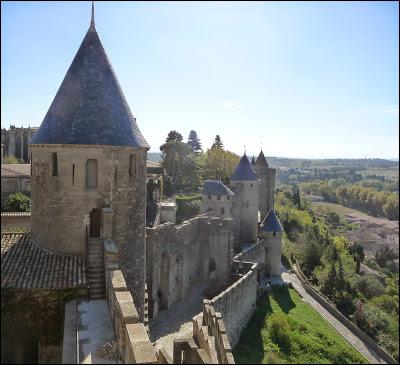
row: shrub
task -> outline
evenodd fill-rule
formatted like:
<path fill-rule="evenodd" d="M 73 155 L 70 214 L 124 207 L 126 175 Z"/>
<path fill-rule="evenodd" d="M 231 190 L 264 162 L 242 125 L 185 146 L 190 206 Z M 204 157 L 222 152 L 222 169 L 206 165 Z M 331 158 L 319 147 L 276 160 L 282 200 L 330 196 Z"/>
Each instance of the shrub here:
<path fill-rule="evenodd" d="M 201 207 L 201 195 L 197 195 L 193 196 L 179 196 L 176 198 L 177 208 L 177 221 L 178 223 L 191 218 L 199 214 Z"/>
<path fill-rule="evenodd" d="M 385 288 L 375 276 L 371 274 L 369 274 L 360 278 L 357 282 L 357 288 L 360 292 L 363 295 L 368 299 L 382 295 L 385 291 Z"/>
<path fill-rule="evenodd" d="M 287 351 L 290 349 L 290 329 L 288 320 L 286 315 L 282 313 L 274 313 L 268 318 L 268 323 L 270 327 L 272 337 L 275 342 L 283 349 Z"/>
<path fill-rule="evenodd" d="M 30 210 L 30 198 L 22 193 L 18 192 L 19 193 L 14 193 L 8 196 L 8 197 L 5 202 L 4 207 L 4 211 L 9 212 L 29 212 Z"/>
<path fill-rule="evenodd" d="M 270 352 L 266 354 L 264 360 L 266 364 L 278 364 L 282 363 L 282 361 L 279 356 L 275 353 L 274 352 Z"/>

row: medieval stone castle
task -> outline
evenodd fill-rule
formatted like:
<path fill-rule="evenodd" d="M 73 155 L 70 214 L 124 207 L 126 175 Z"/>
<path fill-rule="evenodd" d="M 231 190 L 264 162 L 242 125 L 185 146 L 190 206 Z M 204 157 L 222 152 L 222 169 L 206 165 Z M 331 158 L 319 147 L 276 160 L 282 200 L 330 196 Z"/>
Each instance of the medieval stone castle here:
<path fill-rule="evenodd" d="M 149 146 L 141 132 L 124 96 L 96 30 L 93 13 L 90 27 L 43 121 L 31 140 L 28 149 L 21 147 L 20 155 L 31 161 L 31 196 L 32 202 L 30 243 L 49 256 L 78 258 L 84 270 L 84 279 L 75 281 L 71 287 L 86 286 L 92 302 L 106 297 L 121 358 L 124 362 L 168 363 L 213 362 L 234 363 L 232 349 L 254 310 L 258 289 L 265 277 L 279 275 L 281 262 L 282 228 L 274 212 L 274 194 L 276 170 L 269 165 L 262 151 L 252 164 L 244 154 L 230 179 L 230 187 L 216 180 L 206 180 L 202 192 L 202 210 L 200 215 L 178 225 L 173 220 L 146 228 L 146 187 L 148 183 L 146 164 Z M 177 303 L 185 303 L 191 290 L 201 284 L 216 296 L 204 300 L 202 313 L 194 318 L 191 338 L 175 340 L 173 349 L 158 349 L 151 345 L 148 337 L 152 322 L 162 311 L 166 311 Z"/>

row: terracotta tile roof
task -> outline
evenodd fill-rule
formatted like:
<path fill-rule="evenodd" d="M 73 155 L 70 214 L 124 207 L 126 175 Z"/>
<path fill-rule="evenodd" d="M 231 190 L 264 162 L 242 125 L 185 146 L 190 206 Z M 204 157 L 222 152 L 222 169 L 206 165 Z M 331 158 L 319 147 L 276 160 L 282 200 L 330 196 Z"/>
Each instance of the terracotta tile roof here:
<path fill-rule="evenodd" d="M 23 176 L 30 177 L 30 164 L 1 164 L 1 177 L 18 177 Z"/>
<path fill-rule="evenodd" d="M 30 233 L 6 234 L 1 234 L 1 288 L 24 289 L 71 289 L 86 286 L 86 277 L 85 262 L 84 258 L 75 256 L 63 256 L 50 253 L 45 251 L 38 247 L 31 237 Z"/>

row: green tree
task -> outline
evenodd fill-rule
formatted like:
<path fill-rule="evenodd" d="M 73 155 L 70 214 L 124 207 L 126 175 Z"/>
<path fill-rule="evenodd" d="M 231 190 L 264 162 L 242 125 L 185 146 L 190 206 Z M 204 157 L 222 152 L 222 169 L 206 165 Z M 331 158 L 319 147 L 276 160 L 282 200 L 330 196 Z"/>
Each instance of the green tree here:
<path fill-rule="evenodd" d="M 174 130 L 169 132 L 167 137 L 166 140 L 167 144 L 169 142 L 182 142 L 183 138 L 183 136 L 178 132 Z"/>
<path fill-rule="evenodd" d="M 220 135 L 216 135 L 216 136 L 211 148 L 213 149 L 214 148 L 218 148 L 223 149 L 224 146 L 221 139 Z"/>
<path fill-rule="evenodd" d="M 375 257 L 376 261 L 380 267 L 384 267 L 387 261 L 395 258 L 395 255 L 392 247 L 386 246 L 382 247 L 382 248 L 375 252 Z"/>
<path fill-rule="evenodd" d="M 30 210 L 30 198 L 27 196 L 19 192 L 9 195 L 5 202 L 4 207 L 4 211 L 9 212 L 29 212 Z"/>
<path fill-rule="evenodd" d="M 201 157 L 201 164 L 203 167 L 204 179 L 210 179 L 221 180 L 225 183 L 228 182 L 231 175 L 238 164 L 240 159 L 239 156 L 229 151 L 224 150 L 220 148 L 211 148 L 206 151 Z"/>
<path fill-rule="evenodd" d="M 387 198 L 386 204 L 382 208 L 385 215 L 388 219 L 393 220 L 399 220 L 399 196 L 395 194 L 390 194 Z"/>
<path fill-rule="evenodd" d="M 365 298 L 370 299 L 384 294 L 385 290 L 384 286 L 381 283 L 375 276 L 371 274 L 367 274 L 367 275 L 360 277 L 357 282 L 357 288 L 362 295 L 364 295 Z"/>
<path fill-rule="evenodd" d="M 356 273 L 359 273 L 360 271 L 360 266 L 363 261 L 365 257 L 364 251 L 362 246 L 356 245 L 353 244 L 353 245 L 348 248 L 350 254 L 356 263 Z"/>
<path fill-rule="evenodd" d="M 199 138 L 196 131 L 192 130 L 191 130 L 189 134 L 188 141 L 187 143 L 192 150 L 195 154 L 199 154 L 202 150 L 202 146 Z"/>

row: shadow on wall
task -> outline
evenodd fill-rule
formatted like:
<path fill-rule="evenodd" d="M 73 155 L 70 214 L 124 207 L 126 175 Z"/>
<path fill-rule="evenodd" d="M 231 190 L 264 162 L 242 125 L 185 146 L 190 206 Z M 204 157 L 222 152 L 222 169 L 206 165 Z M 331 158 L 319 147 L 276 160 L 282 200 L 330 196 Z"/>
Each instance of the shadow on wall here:
<path fill-rule="evenodd" d="M 235 347 L 233 352 L 236 363 L 261 363 L 264 358 L 264 347 L 262 333 L 263 329 L 265 326 L 265 320 L 268 315 L 273 313 L 270 301 L 270 297 L 264 293 L 257 301 L 257 306 L 255 311 L 244 331 L 242 333 L 238 342 L 238 345 Z"/>

